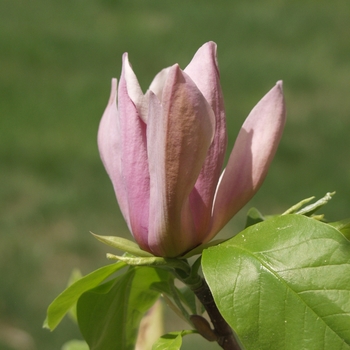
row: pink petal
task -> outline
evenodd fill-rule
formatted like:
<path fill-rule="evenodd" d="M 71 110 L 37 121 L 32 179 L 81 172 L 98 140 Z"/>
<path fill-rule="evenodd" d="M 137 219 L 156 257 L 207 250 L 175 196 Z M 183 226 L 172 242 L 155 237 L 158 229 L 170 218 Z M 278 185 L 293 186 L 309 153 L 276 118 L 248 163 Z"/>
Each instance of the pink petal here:
<path fill-rule="evenodd" d="M 167 80 L 168 74 L 171 67 L 169 67 L 162 70 L 156 75 L 151 84 L 149 88 L 158 98 L 161 102 L 162 98 L 163 88 L 164 88 L 166 80 Z"/>
<path fill-rule="evenodd" d="M 120 128 L 116 101 L 117 95 L 117 79 L 112 79 L 110 98 L 99 125 L 98 134 L 98 147 L 102 161 L 114 187 L 115 192 L 121 211 L 129 226 L 128 202 L 122 174 L 121 153 L 121 141 Z"/>
<path fill-rule="evenodd" d="M 150 94 L 150 106 L 147 131 L 149 167 L 151 179 L 149 237 L 149 247 L 154 254 L 164 256 L 173 257 L 182 253 L 200 243 L 196 237 L 188 201 L 189 195 L 195 183 L 204 161 L 213 136 L 215 125 L 215 118 L 211 109 L 201 93 L 193 82 L 178 66 L 174 65 L 169 71 L 162 95 L 161 104 L 155 95 Z"/>
<path fill-rule="evenodd" d="M 245 121 L 240 131 L 229 159 L 225 172 L 219 185 L 215 201 L 213 216 L 214 226 L 206 241 L 209 240 L 247 203 L 258 190 L 267 174 L 268 169 L 277 149 L 283 130 L 285 124 L 286 114 L 282 86 L 282 82 L 278 82 L 260 101 L 251 112 Z"/>
<path fill-rule="evenodd" d="M 188 66 L 186 67 L 185 71 L 195 83 L 206 99 L 214 112 L 216 120 L 216 127 L 214 139 L 209 149 L 203 166 L 197 181 L 190 197 L 190 202 L 194 217 L 198 235 L 203 239 L 210 229 L 212 216 L 212 205 L 217 185 L 222 169 L 226 149 L 227 141 L 225 114 L 223 96 L 220 84 L 220 79 L 216 54 L 216 44 L 213 42 L 208 42 L 199 49 Z"/>
<path fill-rule="evenodd" d="M 123 55 L 123 67 L 119 87 L 118 107 L 120 122 L 121 148 L 122 147 L 121 159 L 122 175 L 128 199 L 128 206 L 130 228 L 138 244 L 144 249 L 148 249 L 147 241 L 148 231 L 149 203 L 149 190 L 150 192 L 147 152 L 146 129 L 146 125 L 140 117 L 140 113 L 129 95 L 129 88 L 135 95 L 135 87 L 137 83 L 130 73 L 132 71 L 127 58 L 127 54 Z"/>
<path fill-rule="evenodd" d="M 147 124 L 148 106 L 149 102 L 148 101 L 148 94 L 144 95 L 139 84 L 137 77 L 133 71 L 128 59 L 128 55 L 124 53 L 123 60 L 123 66 L 126 84 L 127 84 L 127 92 L 130 99 L 134 104 L 139 113 L 139 117 Z"/>

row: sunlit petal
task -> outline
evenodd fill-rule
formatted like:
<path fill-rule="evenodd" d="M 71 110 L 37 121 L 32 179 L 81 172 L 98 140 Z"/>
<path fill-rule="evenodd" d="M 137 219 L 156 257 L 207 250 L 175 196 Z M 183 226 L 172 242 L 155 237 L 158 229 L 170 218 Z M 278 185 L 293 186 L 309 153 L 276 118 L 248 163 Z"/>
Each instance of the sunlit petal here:
<path fill-rule="evenodd" d="M 220 84 L 220 79 L 216 55 L 216 44 L 213 42 L 208 42 L 201 47 L 196 53 L 189 65 L 183 70 L 190 76 L 204 96 L 214 112 L 216 121 L 215 134 L 213 141 L 209 149 L 203 166 L 190 197 L 190 201 L 197 230 L 197 235 L 204 238 L 211 226 L 211 222 L 212 204 L 217 184 L 223 165 L 227 142 L 225 114 L 223 96 Z"/>
<path fill-rule="evenodd" d="M 121 156 L 122 152 L 121 147 L 121 142 L 120 127 L 116 100 L 117 98 L 117 79 L 112 79 L 110 98 L 99 125 L 98 134 L 98 146 L 101 158 L 107 172 L 112 182 L 119 205 L 122 213 L 129 226 L 129 219 L 127 195 L 123 180 Z"/>
<path fill-rule="evenodd" d="M 118 107 L 120 122 L 120 129 L 122 149 L 121 159 L 123 178 L 128 198 L 130 227 L 134 236 L 141 248 L 147 249 L 148 223 L 149 199 L 149 178 L 146 133 L 146 125 L 141 118 L 137 108 L 130 97 L 128 88 L 134 85 L 127 80 L 131 76 L 125 73 L 129 67 L 126 55 L 124 57 L 122 75 L 119 83 L 118 98 Z"/>
<path fill-rule="evenodd" d="M 224 174 L 219 185 L 214 208 L 214 226 L 211 233 L 207 238 L 208 241 L 214 235 L 246 204 L 257 191 L 261 185 L 268 171 L 271 162 L 274 156 L 281 138 L 285 122 L 286 116 L 284 100 L 282 88 L 282 82 L 278 82 L 260 101 L 251 112 L 245 121 L 240 131 L 231 154 Z"/>
<path fill-rule="evenodd" d="M 175 256 L 196 244 L 196 238 L 189 210 L 188 197 L 196 181 L 204 161 L 213 136 L 215 125 L 215 119 L 212 110 L 194 83 L 178 66 L 174 65 L 169 71 L 163 92 L 161 105 L 152 97 L 153 102 L 150 108 L 147 139 L 153 142 L 148 144 L 148 151 L 151 181 L 151 195 L 149 233 L 149 245 L 153 253 L 169 256 Z"/>

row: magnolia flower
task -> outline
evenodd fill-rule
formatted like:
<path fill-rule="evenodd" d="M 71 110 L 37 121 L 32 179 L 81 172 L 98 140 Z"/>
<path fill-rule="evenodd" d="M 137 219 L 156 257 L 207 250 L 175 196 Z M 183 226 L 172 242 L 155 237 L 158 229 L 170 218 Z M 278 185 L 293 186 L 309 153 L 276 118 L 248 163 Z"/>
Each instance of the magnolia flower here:
<path fill-rule="evenodd" d="M 113 78 L 110 98 L 99 127 L 98 136 L 98 146 L 103 163 L 112 182 L 121 211 L 133 236 L 141 248 L 157 256 L 176 257 L 213 238 L 242 207 L 249 201 L 263 182 L 280 140 L 285 122 L 285 108 L 281 81 L 277 83 L 257 104 L 246 119 L 239 133 L 225 169 L 221 175 L 227 140 L 223 97 L 220 85 L 215 43 L 209 41 L 199 49 L 188 66 L 183 70 L 176 64 L 163 70 L 156 75 L 147 92 L 143 94 L 126 54 L 123 55 L 123 65 L 117 93 L 117 80 Z"/>

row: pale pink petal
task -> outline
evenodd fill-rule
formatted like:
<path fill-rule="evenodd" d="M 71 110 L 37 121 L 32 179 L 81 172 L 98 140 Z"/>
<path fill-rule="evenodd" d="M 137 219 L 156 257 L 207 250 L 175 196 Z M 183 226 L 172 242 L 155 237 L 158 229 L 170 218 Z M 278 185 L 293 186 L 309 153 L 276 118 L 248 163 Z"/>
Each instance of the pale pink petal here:
<path fill-rule="evenodd" d="M 207 241 L 211 239 L 252 197 L 257 191 L 261 185 L 267 173 L 271 162 L 274 156 L 281 138 L 286 118 L 286 114 L 282 86 L 282 82 L 278 82 L 260 101 L 251 112 L 245 121 L 240 131 L 231 154 L 224 174 L 219 185 L 215 201 L 213 216 L 214 226 L 212 229 L 211 234 L 207 237 Z"/>
<path fill-rule="evenodd" d="M 129 227 L 129 219 L 127 195 L 122 174 L 121 153 L 122 153 L 121 146 L 121 140 L 120 129 L 116 99 L 117 99 L 117 79 L 112 79 L 111 92 L 108 104 L 101 119 L 98 131 L 98 146 L 101 158 L 107 172 L 112 182 L 117 199 L 122 213 Z"/>
<path fill-rule="evenodd" d="M 149 177 L 147 153 L 146 125 L 141 118 L 137 108 L 129 95 L 129 87 L 135 84 L 134 80 L 128 81 L 130 74 L 126 74 L 131 68 L 127 60 L 127 54 L 124 55 L 122 74 L 119 85 L 118 107 L 120 122 L 120 129 L 122 148 L 121 160 L 122 174 L 125 185 L 128 198 L 130 227 L 133 234 L 140 247 L 144 249 L 148 249 L 147 243 L 148 229 L 149 205 Z"/>
<path fill-rule="evenodd" d="M 164 86 L 167 79 L 168 73 L 171 67 L 169 67 L 162 70 L 156 75 L 151 84 L 149 88 L 158 98 L 161 102 L 162 98 L 162 95 Z"/>
<path fill-rule="evenodd" d="M 148 101 L 148 95 L 144 95 L 142 91 L 137 78 L 129 62 L 127 53 L 125 53 L 123 57 L 123 66 L 128 95 L 136 107 L 139 113 L 139 117 L 147 124 L 148 106 L 149 102 Z"/>
<path fill-rule="evenodd" d="M 149 238 L 149 247 L 154 254 L 163 256 L 174 257 L 193 247 L 198 243 L 192 221 L 188 200 L 189 195 L 195 183 L 204 161 L 214 133 L 215 123 L 215 118 L 211 109 L 201 93 L 191 79 L 179 69 L 178 65 L 174 65 L 169 71 L 163 91 L 161 105 L 155 96 L 151 93 L 147 132 L 149 165 L 151 180 Z"/>
<path fill-rule="evenodd" d="M 184 70 L 191 78 L 195 83 L 206 99 L 213 110 L 216 118 L 216 126 L 214 139 L 210 147 L 204 164 L 190 197 L 190 201 L 196 226 L 199 241 L 203 240 L 208 233 L 211 227 L 212 211 L 212 204 L 218 181 L 223 165 L 227 142 L 226 123 L 223 96 L 220 84 L 220 79 L 217 61 L 216 50 L 217 48 L 215 42 L 208 42 L 199 49 L 188 66 Z"/>

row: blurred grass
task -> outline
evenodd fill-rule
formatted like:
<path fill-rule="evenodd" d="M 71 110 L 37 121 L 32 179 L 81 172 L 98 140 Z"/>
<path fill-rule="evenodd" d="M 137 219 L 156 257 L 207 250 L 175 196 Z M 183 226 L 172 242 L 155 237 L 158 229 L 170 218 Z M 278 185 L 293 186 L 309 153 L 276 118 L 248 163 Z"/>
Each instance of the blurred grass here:
<path fill-rule="evenodd" d="M 122 53 L 127 51 L 144 91 L 158 70 L 177 62 L 184 68 L 200 45 L 209 40 L 217 41 L 222 82 L 225 98 L 231 148 L 239 127 L 252 107 L 279 79 L 283 79 L 288 111 L 288 121 L 283 139 L 266 181 L 258 194 L 247 207 L 256 206 L 264 213 L 278 213 L 309 195 L 323 196 L 325 192 L 336 190 L 337 194 L 325 210 L 328 218 L 335 220 L 349 216 L 350 192 L 349 138 L 350 122 L 350 3 L 340 0 L 239 1 L 223 0 L 210 1 L 166 0 L 67 0 L 55 1 L 33 0 L 1 0 L 0 5 L 0 237 L 0 325 L 27 332 L 27 346 L 12 346 L 0 336 L 0 348 L 13 350 L 42 349 L 59 349 L 63 342 L 79 335 L 68 319 L 52 334 L 41 328 L 47 306 L 64 287 L 72 268 L 79 267 L 85 274 L 105 263 L 105 248 L 93 240 L 89 233 L 128 235 L 109 181 L 98 156 L 96 134 L 99 121 L 108 99 L 111 76 L 119 77 Z M 242 228 L 245 209 L 222 232 L 228 236 Z M 187 350 L 199 345 L 204 349 L 218 348 L 201 342 L 195 345 L 186 339 Z"/>

